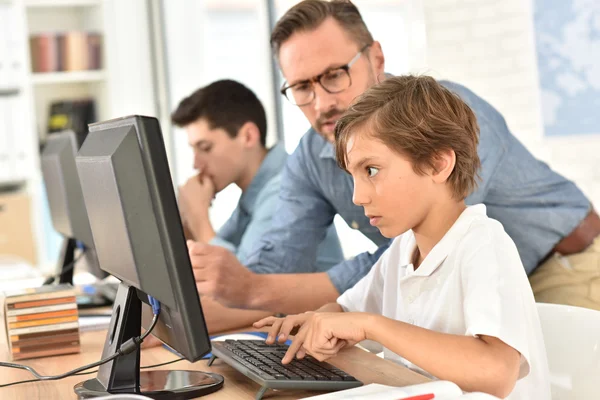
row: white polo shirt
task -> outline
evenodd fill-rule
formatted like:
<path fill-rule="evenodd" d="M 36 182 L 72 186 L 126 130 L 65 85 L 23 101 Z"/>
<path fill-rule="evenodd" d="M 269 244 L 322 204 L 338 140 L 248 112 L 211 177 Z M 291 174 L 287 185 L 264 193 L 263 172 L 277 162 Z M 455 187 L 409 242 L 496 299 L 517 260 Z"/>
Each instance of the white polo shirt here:
<path fill-rule="evenodd" d="M 393 319 L 443 333 L 473 336 L 484 335 L 496 337 L 521 353 L 519 380 L 507 400 L 530 399 L 543 400 L 550 399 L 550 382 L 546 355 L 538 313 L 530 285 L 516 247 L 499 222 L 486 216 L 486 207 L 482 204 L 468 207 L 415 271 L 412 262 L 416 244 L 414 233 L 409 231 L 397 238 L 364 278 L 338 298 L 337 302 L 346 310 L 380 314 Z M 430 374 L 384 347 L 385 358 L 407 366 L 433 378 Z"/>

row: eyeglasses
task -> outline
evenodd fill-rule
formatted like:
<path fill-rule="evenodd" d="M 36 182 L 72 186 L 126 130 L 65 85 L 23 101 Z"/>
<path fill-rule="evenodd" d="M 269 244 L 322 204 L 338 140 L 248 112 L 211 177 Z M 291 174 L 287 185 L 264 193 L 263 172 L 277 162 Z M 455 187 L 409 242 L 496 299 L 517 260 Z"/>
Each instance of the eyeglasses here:
<path fill-rule="evenodd" d="M 361 49 L 347 64 L 340 67 L 330 69 L 319 75 L 313 77 L 307 80 L 302 81 L 290 86 L 285 85 L 281 88 L 281 92 L 293 105 L 302 106 L 310 104 L 315 98 L 315 91 L 314 86 L 316 82 L 328 93 L 333 94 L 342 92 L 351 86 L 352 82 L 349 70 L 353 64 L 357 61 L 364 52 L 370 45 L 370 43 Z"/>

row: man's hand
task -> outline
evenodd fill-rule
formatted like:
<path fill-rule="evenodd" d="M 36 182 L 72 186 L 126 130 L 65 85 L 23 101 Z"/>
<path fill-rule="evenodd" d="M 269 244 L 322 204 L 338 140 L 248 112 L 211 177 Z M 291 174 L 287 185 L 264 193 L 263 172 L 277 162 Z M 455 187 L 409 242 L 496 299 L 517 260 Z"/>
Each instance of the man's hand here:
<path fill-rule="evenodd" d="M 256 275 L 250 271 L 238 261 L 237 257 L 225 248 L 191 241 L 187 241 L 189 254 L 193 269 L 197 287 L 199 293 L 212 298 L 225 306 L 235 308 L 249 308 L 250 291 L 253 279 Z"/>
<path fill-rule="evenodd" d="M 210 224 L 208 211 L 215 194 L 215 189 L 213 181 L 207 177 L 198 174 L 190 178 L 184 185 L 179 188 L 179 209 L 184 225 L 196 240 L 200 240 L 206 242 L 210 241 L 215 234 Z"/>
<path fill-rule="evenodd" d="M 302 359 L 306 354 L 310 354 L 319 361 L 323 361 L 336 355 L 342 348 L 353 345 L 366 339 L 366 327 L 369 322 L 370 315 L 366 313 L 340 313 L 336 312 L 332 313 L 317 312 L 307 314 L 308 316 L 304 321 L 282 360 L 284 364 L 291 362 L 295 356 Z"/>

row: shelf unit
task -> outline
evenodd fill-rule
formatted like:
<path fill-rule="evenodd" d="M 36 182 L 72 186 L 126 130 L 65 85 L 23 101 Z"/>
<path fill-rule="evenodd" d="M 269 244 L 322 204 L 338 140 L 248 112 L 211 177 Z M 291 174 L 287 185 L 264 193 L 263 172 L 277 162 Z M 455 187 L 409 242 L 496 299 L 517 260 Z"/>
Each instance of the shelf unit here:
<path fill-rule="evenodd" d="M 8 133 L 8 144 L 18 145 L 19 150 L 20 164 L 4 176 L 0 175 L 0 189 L 20 192 L 28 195 L 31 205 L 31 220 L 37 259 L 33 261 L 46 273 L 52 271 L 58 254 L 60 238 L 51 225 L 43 181 L 41 176 L 39 152 L 46 136 L 50 103 L 58 100 L 95 98 L 97 119 L 109 119 L 106 103 L 110 94 L 107 83 L 106 52 L 104 41 L 101 50 L 101 70 L 67 71 L 43 73 L 32 73 L 30 37 L 37 34 L 76 31 L 90 31 L 105 34 L 105 6 L 113 0 L 0 0 L 0 5 L 10 9 L 10 17 L 0 24 L 10 23 L 10 37 L 0 30 L 0 50 L 6 46 L 18 47 L 18 57 L 15 61 L 20 69 L 6 82 L 0 80 L 0 99 L 10 99 L 11 107 L 19 111 L 20 117 L 14 117 Z"/>
<path fill-rule="evenodd" d="M 40 166 L 40 147 L 45 141 L 50 103 L 59 100 L 86 98 L 94 98 L 96 103 L 96 120 L 105 120 L 131 114 L 156 115 L 156 103 L 152 51 L 149 42 L 151 29 L 148 14 L 148 3 L 144 1 L 96 0 L 0 0 L 0 6 L 10 7 L 13 11 L 11 18 L 4 19 L 0 13 L 0 67 L 3 48 L 9 44 L 14 48 L 18 48 L 18 74 L 8 80 L 4 79 L 0 68 L 0 101 L 9 98 L 18 103 L 17 112 L 7 113 L 18 121 L 17 129 L 9 129 L 9 141 L 19 142 L 24 151 L 18 154 L 23 158 L 22 168 L 15 168 L 7 173 L 2 167 L 3 156 L 0 151 L 0 190 L 10 189 L 28 195 L 31 205 L 30 216 L 37 256 L 36 265 L 45 273 L 53 272 L 60 245 L 60 237 L 52 228 Z M 101 69 L 39 73 L 32 73 L 31 63 L 30 36 L 39 34 L 72 31 L 98 32 L 102 34 Z M 0 233 L 5 232 L 11 233 L 11 227 L 0 227 Z M 0 139 L 0 150 L 4 148 Z M 5 115 L 0 115 L 1 122 Z"/>

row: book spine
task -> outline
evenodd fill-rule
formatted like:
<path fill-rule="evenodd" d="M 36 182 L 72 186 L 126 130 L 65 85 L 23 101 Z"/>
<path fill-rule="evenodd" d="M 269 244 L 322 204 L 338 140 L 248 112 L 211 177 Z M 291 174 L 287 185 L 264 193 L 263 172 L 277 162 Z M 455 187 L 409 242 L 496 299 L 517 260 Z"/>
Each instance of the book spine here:
<path fill-rule="evenodd" d="M 74 335 L 79 336 L 80 332 L 79 328 L 77 326 L 76 328 L 54 331 L 43 332 L 19 335 L 10 337 L 10 343 L 28 342 L 37 340 L 42 341 L 48 340 L 48 338 L 53 338 L 61 336 Z"/>
<path fill-rule="evenodd" d="M 73 316 L 55 318 L 51 318 L 29 321 L 17 322 L 13 322 L 8 324 L 9 334 L 14 332 L 15 329 L 22 328 L 38 326 L 53 325 L 70 322 L 77 322 L 78 320 L 77 314 Z"/>
<path fill-rule="evenodd" d="M 12 317 L 7 317 L 7 322 L 10 323 L 39 320 L 51 318 L 68 317 L 73 316 L 77 317 L 78 315 L 77 310 L 71 310 L 55 311 L 53 312 L 35 313 L 25 315 L 21 315 Z"/>
<path fill-rule="evenodd" d="M 72 346 L 79 346 L 80 344 L 79 338 L 74 340 L 66 340 L 62 342 L 54 343 L 39 343 L 35 345 L 27 346 L 12 346 L 12 353 L 21 353 L 37 351 L 53 349 L 54 348 L 58 348 Z"/>
<path fill-rule="evenodd" d="M 44 293 L 42 294 L 36 294 L 24 296 L 6 298 L 5 302 L 7 309 L 17 308 L 36 307 L 36 305 L 28 305 L 31 304 L 47 305 L 71 302 L 75 302 L 75 293 Z M 46 304 L 38 304 L 46 302 Z"/>
<path fill-rule="evenodd" d="M 49 350 L 35 352 L 17 353 L 12 353 L 12 360 L 20 360 L 30 358 L 34 358 L 50 356 L 67 354 L 76 353 L 80 353 L 80 346 L 79 345 L 75 346 L 71 346 L 62 348 L 58 348 Z"/>
<path fill-rule="evenodd" d="M 79 341 L 80 336 L 78 330 L 73 333 L 64 333 L 70 331 L 62 331 L 57 334 L 48 333 L 50 334 L 43 336 L 35 336 L 32 338 L 16 340 L 16 341 L 9 342 L 13 348 L 18 347 L 27 347 L 36 346 L 42 343 L 49 345 L 55 343 L 72 342 Z"/>
<path fill-rule="evenodd" d="M 11 330 L 9 331 L 10 341 L 18 340 L 19 335 L 23 335 L 27 334 L 45 332 L 62 330 L 78 328 L 79 324 L 77 320 L 76 322 L 71 322 L 49 325 L 22 328 Z"/>
<path fill-rule="evenodd" d="M 34 314 L 57 311 L 68 310 L 76 309 L 77 307 L 76 303 L 66 303 L 62 304 L 47 306 L 37 307 L 18 309 L 13 309 L 6 312 L 7 317 L 11 317 L 30 314 Z M 13 322 L 10 319 L 9 322 Z"/>

